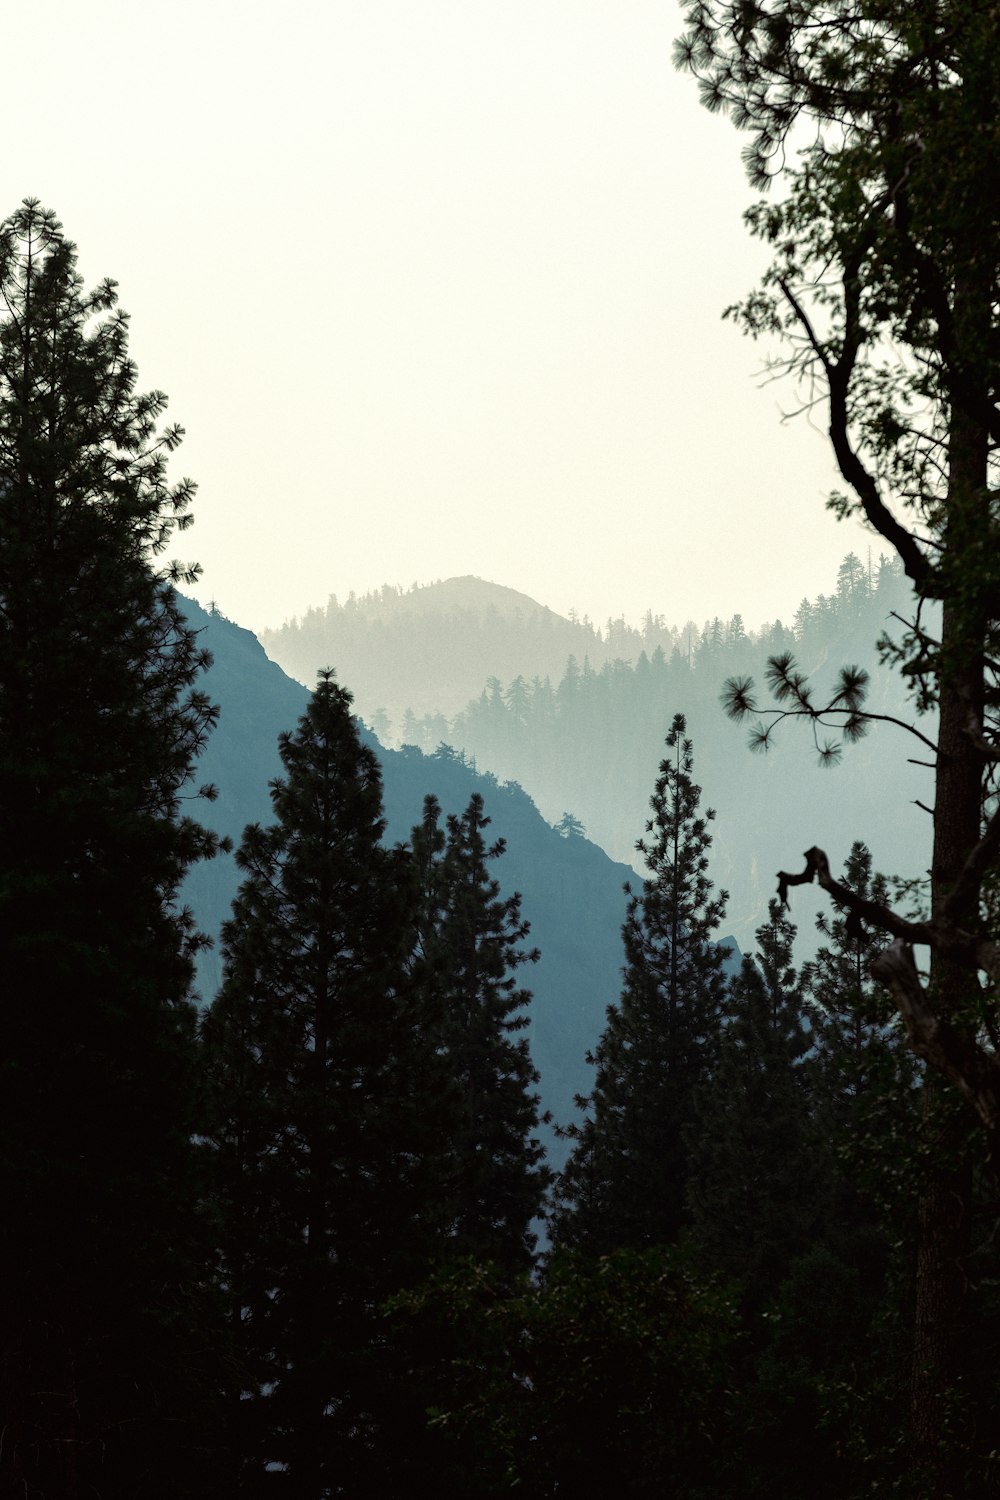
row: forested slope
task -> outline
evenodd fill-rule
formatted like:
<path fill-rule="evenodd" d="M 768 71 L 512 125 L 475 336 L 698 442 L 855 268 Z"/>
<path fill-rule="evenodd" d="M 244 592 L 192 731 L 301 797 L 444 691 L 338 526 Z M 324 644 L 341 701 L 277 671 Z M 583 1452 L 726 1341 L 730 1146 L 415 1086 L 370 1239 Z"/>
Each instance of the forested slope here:
<path fill-rule="evenodd" d="M 522 892 L 524 914 L 532 926 L 529 941 L 542 955 L 523 980 L 534 993 L 529 1030 L 533 1059 L 541 1074 L 543 1105 L 563 1122 L 572 1116 L 572 1095 L 590 1086 L 584 1059 L 603 1027 L 606 1008 L 620 989 L 622 959 L 621 926 L 626 911 L 622 885 L 632 872 L 585 838 L 563 838 L 546 823 L 526 793 L 443 752 L 427 756 L 416 749 L 384 750 L 367 734 L 382 763 L 389 841 L 405 840 L 420 819 L 424 796 L 434 794 L 446 812 L 464 809 L 474 791 L 482 794 L 493 837 L 506 839 L 507 849 L 492 871 L 506 893 Z M 214 657 L 206 689 L 221 708 L 219 724 L 199 764 L 199 777 L 218 786 L 218 799 L 204 810 L 215 829 L 238 841 L 246 822 L 272 820 L 268 783 L 280 770 L 277 735 L 295 725 L 309 694 L 270 661 L 253 634 L 187 600 L 185 611 Z M 202 928 L 215 938 L 228 914 L 239 877 L 231 855 L 193 869 L 184 891 Z M 200 955 L 199 979 L 203 1000 L 212 998 L 220 977 L 218 947 Z"/>
<path fill-rule="evenodd" d="M 599 649 L 599 636 L 589 622 L 567 620 L 518 591 L 471 577 L 461 577 L 404 590 L 388 586 L 359 598 L 352 594 L 342 605 L 334 595 L 323 608 L 309 608 L 303 617 L 258 633 L 267 653 L 295 678 L 309 685 L 318 670 L 332 664 L 343 681 L 357 683 L 357 710 L 385 736 L 391 725 L 401 726 L 406 708 L 422 714 L 456 713 L 492 672 L 515 674 L 529 661 L 532 671 L 559 672 L 569 654 Z"/>
<path fill-rule="evenodd" d="M 809 728 L 787 724 L 765 756 L 748 753 L 746 730 L 727 721 L 719 700 L 728 678 L 751 675 L 762 691 L 768 656 L 789 651 L 822 693 L 843 665 L 857 663 L 870 673 L 869 708 L 912 722 L 901 677 L 878 661 L 876 641 L 910 605 L 909 588 L 898 564 L 865 565 L 849 554 L 829 595 L 802 601 L 792 621 L 749 631 L 739 615 L 678 628 L 649 613 L 638 630 L 611 620 L 603 631 L 555 616 L 521 596 L 468 578 L 401 595 L 393 592 L 309 615 L 301 625 L 263 636 L 291 672 L 296 650 L 329 648 L 334 665 L 358 659 L 357 708 L 386 743 L 414 745 L 428 753 L 448 744 L 500 779 L 518 781 L 552 824 L 568 810 L 613 858 L 636 865 L 635 844 L 645 825 L 649 794 L 672 717 L 683 712 L 698 749 L 698 772 L 707 805 L 717 810 L 711 873 L 730 894 L 728 927 L 746 951 L 774 893 L 774 872 L 797 861 L 804 841 L 828 848 L 833 859 L 846 858 L 854 838 L 864 838 L 880 870 L 906 877 L 922 876 L 929 858 L 930 818 L 914 803 L 928 800 L 926 773 L 909 759 L 922 756 L 913 738 L 892 725 L 877 725 L 834 766 L 821 765 Z M 449 697 L 477 663 L 485 667 L 477 690 L 457 712 L 447 710 Z M 393 719 L 385 709 L 391 685 L 410 696 Z M 508 595 L 509 613 L 502 617 L 492 602 Z M 555 671 L 543 665 L 568 646 Z M 809 922 L 803 921 L 800 944 L 811 941 Z"/>
<path fill-rule="evenodd" d="M 789 651 L 823 698 L 843 665 L 858 664 L 871 674 L 868 708 L 913 722 L 900 674 L 879 663 L 874 643 L 908 602 L 908 589 L 897 568 L 886 566 L 871 580 L 855 559 L 847 559 L 836 594 L 801 606 L 791 627 L 777 625 L 753 639 L 738 618 L 707 623 L 691 651 L 641 653 L 634 664 L 616 660 L 599 668 L 571 659 L 560 680 L 514 678 L 505 688 L 496 679 L 447 726 L 447 740 L 499 775 L 520 781 L 553 823 L 568 809 L 583 822 L 589 835 L 620 860 L 633 859 L 635 840 L 644 825 L 649 791 L 673 714 L 683 712 L 698 749 L 698 774 L 707 804 L 717 811 L 711 869 L 717 883 L 730 891 L 729 923 L 745 951 L 774 891 L 774 872 L 794 865 L 806 844 L 819 843 L 836 859 L 845 858 L 855 837 L 865 839 L 880 870 L 910 878 L 922 874 L 929 859 L 930 818 L 914 801 L 929 800 L 927 775 L 910 758 L 925 758 L 919 744 L 898 727 L 877 723 L 860 743 L 846 747 L 838 765 L 821 764 L 815 748 L 831 736 L 792 722 L 783 726 L 765 755 L 749 753 L 746 729 L 728 721 L 719 700 L 726 679 L 750 675 L 764 703 L 767 657 Z"/>

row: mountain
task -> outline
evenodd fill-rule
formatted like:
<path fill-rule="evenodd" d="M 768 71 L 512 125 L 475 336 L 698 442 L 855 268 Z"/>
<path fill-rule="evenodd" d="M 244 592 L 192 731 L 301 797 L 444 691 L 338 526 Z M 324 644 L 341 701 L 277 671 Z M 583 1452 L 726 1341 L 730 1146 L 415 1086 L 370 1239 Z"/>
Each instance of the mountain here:
<path fill-rule="evenodd" d="M 929 746 L 905 730 L 908 724 L 933 741 L 935 717 L 916 718 L 900 671 L 879 659 L 876 640 L 913 611 L 909 584 L 898 566 L 886 562 L 871 576 L 851 555 L 841 567 L 835 594 L 802 603 L 793 622 L 751 636 L 738 617 L 708 622 L 688 650 L 642 652 L 636 662 L 608 661 L 599 670 L 571 661 L 555 684 L 516 678 L 505 687 L 497 683 L 433 733 L 499 775 L 519 780 L 551 821 L 568 809 L 613 857 L 629 860 L 648 814 L 648 800 L 673 714 L 684 713 L 695 750 L 695 773 L 706 805 L 716 810 L 710 865 L 713 880 L 731 894 L 727 924 L 742 949 L 749 949 L 776 887 L 776 870 L 801 868 L 801 850 L 818 844 L 839 870 L 856 838 L 868 844 L 879 872 L 914 880 L 927 872 L 931 842 Z M 775 706 L 767 685 L 768 657 L 790 654 L 813 687 L 816 705 L 836 691 L 840 668 L 854 664 L 868 673 L 867 708 L 885 719 L 831 760 L 817 752 L 841 740 L 835 725 L 778 724 L 767 753 L 750 754 L 747 738 L 757 714 L 741 726 L 728 721 L 720 701 L 727 680 L 752 678 L 760 710 Z M 800 890 L 792 905 L 800 930 L 800 957 L 813 941 L 811 896 Z"/>
<path fill-rule="evenodd" d="M 530 942 L 540 948 L 542 957 L 523 977 L 534 995 L 529 1032 L 534 1062 L 540 1073 L 543 1103 L 559 1123 L 574 1117 L 573 1096 L 589 1088 L 589 1071 L 583 1059 L 604 1028 L 606 1006 L 619 998 L 622 962 L 620 931 L 626 905 L 621 885 L 634 874 L 584 837 L 564 838 L 545 822 L 529 796 L 516 784 L 502 784 L 451 754 L 425 755 L 417 749 L 387 750 L 365 731 L 382 764 L 389 841 L 404 841 L 421 816 L 424 795 L 434 792 L 446 812 L 462 812 L 474 790 L 482 794 L 494 834 L 507 840 L 507 851 L 492 870 L 505 892 L 521 891 L 524 914 L 531 924 Z M 198 765 L 198 781 L 216 784 L 219 798 L 196 809 L 205 822 L 238 841 L 247 822 L 271 820 L 269 780 L 281 771 L 277 748 L 278 733 L 295 727 L 309 693 L 270 660 L 253 634 L 187 600 L 187 619 L 200 630 L 214 660 L 204 685 L 221 710 L 219 725 Z M 202 930 L 216 937 L 238 885 L 238 873 L 231 855 L 192 869 L 183 892 Z M 213 995 L 221 974 L 218 948 L 200 955 L 198 979 L 203 998 Z M 556 1141 L 552 1156 L 560 1160 L 565 1149 Z"/>
<path fill-rule="evenodd" d="M 727 678 L 753 676 L 762 707 L 770 701 L 765 681 L 767 657 L 790 651 L 821 693 L 833 690 L 839 666 L 855 663 L 870 672 L 869 708 L 904 722 L 913 721 L 899 670 L 879 662 L 875 641 L 913 609 L 909 586 L 899 567 L 885 559 L 867 567 L 849 553 L 830 595 L 802 601 L 793 620 L 748 632 L 739 616 L 678 629 L 649 614 L 638 631 L 612 620 L 602 632 L 552 615 L 527 597 L 475 579 L 456 579 L 405 594 L 389 590 L 323 616 L 322 629 L 357 619 L 369 675 L 359 674 L 357 705 L 386 743 L 411 743 L 427 751 L 447 743 L 502 780 L 513 779 L 525 788 L 550 823 L 569 810 L 612 858 L 632 863 L 673 714 L 684 713 L 695 748 L 695 770 L 705 805 L 716 809 L 711 877 L 731 894 L 728 923 L 741 949 L 749 949 L 776 887 L 775 871 L 797 867 L 803 849 L 818 843 L 839 869 L 856 838 L 866 841 L 882 873 L 919 879 L 929 864 L 931 820 L 920 804 L 928 802 L 927 748 L 894 724 L 878 724 L 860 744 L 846 746 L 840 765 L 822 765 L 816 750 L 837 733 L 790 722 L 780 727 L 767 754 L 749 754 L 746 727 L 728 722 L 718 701 Z M 801 958 L 814 946 L 813 911 L 824 899 L 800 889 L 793 903 Z M 392 678 L 410 710 L 393 724 L 371 706 Z M 474 691 L 455 712 L 445 706 L 474 671 L 480 672 Z M 552 653 L 569 648 L 555 670 L 541 672 L 542 644 Z M 933 738 L 933 720 L 916 725 Z M 418 714 L 413 705 L 428 702 L 435 708 Z"/>
<path fill-rule="evenodd" d="M 560 675 L 570 654 L 599 664 L 613 655 L 635 656 L 643 648 L 644 636 L 613 620 L 602 634 L 587 620 L 567 619 L 520 592 L 470 575 L 404 590 L 388 586 L 342 604 L 333 595 L 325 608 L 310 608 L 302 618 L 259 633 L 268 655 L 299 681 L 310 685 L 318 670 L 333 665 L 341 682 L 357 684 L 356 703 L 359 714 L 386 736 L 392 726 L 396 741 L 406 740 L 403 725 L 406 709 L 417 715 L 454 714 L 492 677 Z M 663 625 L 649 617 L 650 628 Z"/>

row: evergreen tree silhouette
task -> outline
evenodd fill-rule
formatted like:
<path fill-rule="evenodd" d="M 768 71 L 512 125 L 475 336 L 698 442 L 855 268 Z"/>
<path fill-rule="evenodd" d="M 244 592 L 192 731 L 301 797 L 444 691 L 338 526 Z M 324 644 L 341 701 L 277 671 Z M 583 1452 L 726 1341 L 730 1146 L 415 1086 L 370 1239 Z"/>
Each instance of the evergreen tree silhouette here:
<path fill-rule="evenodd" d="M 374 753 L 359 741 L 349 693 L 324 672 L 297 730 L 279 741 L 285 775 L 271 784 L 276 823 L 248 826 L 236 858 L 245 876 L 224 934 L 225 982 L 202 1027 L 215 1116 L 210 1135 L 221 1242 L 220 1271 L 240 1362 L 231 1384 L 244 1486 L 251 1490 L 270 1464 L 283 1469 L 293 1494 L 313 1500 L 345 1485 L 348 1492 L 378 1491 L 394 1379 L 382 1338 L 379 1308 L 387 1297 L 427 1273 L 439 1212 L 430 1165 L 439 1128 L 436 1038 L 405 970 L 415 920 L 412 869 L 406 850 L 384 848 L 381 777 Z"/>
<path fill-rule="evenodd" d="M 537 1131 L 539 1124 L 538 1075 L 531 1062 L 527 1037 L 529 992 L 518 984 L 517 969 L 538 959 L 538 951 L 523 948 L 530 927 L 521 914 L 521 895 L 503 896 L 489 866 L 504 853 L 504 840 L 488 843 L 483 798 L 474 793 L 464 813 L 447 817 L 447 834 L 440 826 L 440 807 L 433 797 L 426 798 L 423 822 L 413 830 L 412 843 L 423 894 L 423 979 L 439 1017 L 439 1045 L 452 1094 L 455 1116 L 450 1135 L 452 1158 L 450 1181 L 441 1186 L 448 1220 L 447 1253 L 493 1261 L 513 1272 L 531 1267 L 535 1240 L 531 1223 L 541 1212 L 549 1177 Z"/>
<path fill-rule="evenodd" d="M 802 1061 L 810 1046 L 801 983 L 792 962 L 793 927 L 777 901 L 771 900 L 768 921 L 757 930 L 758 953 L 745 959 L 729 990 L 718 1065 L 697 1094 L 695 1118 L 689 1134 L 691 1172 L 688 1195 L 692 1218 L 692 1239 L 710 1268 L 740 1281 L 756 1309 L 772 1295 L 794 1259 L 809 1247 L 825 1200 L 830 1157 L 813 1138 L 811 1100 Z"/>
<path fill-rule="evenodd" d="M 608 1008 L 606 1029 L 592 1057 L 596 1072 L 592 1095 L 579 1101 L 588 1118 L 567 1130 L 575 1144 L 560 1183 L 561 1206 L 555 1220 L 556 1239 L 597 1253 L 672 1242 L 686 1219 L 685 1198 L 689 1159 L 685 1133 L 692 1120 L 695 1091 L 712 1069 L 718 1053 L 720 1020 L 725 994 L 724 957 L 713 936 L 725 910 L 726 892 L 715 894 L 707 874 L 711 810 L 699 816 L 700 789 L 693 780 L 693 752 L 682 715 L 676 715 L 666 740 L 669 756 L 661 763 L 645 837 L 636 844 L 651 871 L 639 894 L 626 885 L 628 903 L 623 932 L 626 962 L 621 1002 Z"/>
<path fill-rule="evenodd" d="M 74 248 L 53 214 L 28 198 L 0 227 L 0 937 L 5 1005 L 0 1084 L 0 1251 L 4 1290 L 0 1327 L 0 1491 L 27 1496 L 192 1494 L 212 1481 L 193 1449 L 192 1415 L 210 1400 L 197 1372 L 204 1345 L 195 1268 L 191 1131 L 195 1128 L 194 1011 L 188 997 L 197 936 L 175 897 L 188 864 L 213 852 L 216 841 L 182 811 L 194 761 L 214 720 L 214 710 L 195 685 L 207 658 L 182 617 L 173 586 L 195 571 L 154 561 L 190 517 L 191 481 L 168 484 L 165 458 L 181 439 L 180 427 L 160 428 L 166 397 L 139 393 L 114 282 L 84 291 Z"/>

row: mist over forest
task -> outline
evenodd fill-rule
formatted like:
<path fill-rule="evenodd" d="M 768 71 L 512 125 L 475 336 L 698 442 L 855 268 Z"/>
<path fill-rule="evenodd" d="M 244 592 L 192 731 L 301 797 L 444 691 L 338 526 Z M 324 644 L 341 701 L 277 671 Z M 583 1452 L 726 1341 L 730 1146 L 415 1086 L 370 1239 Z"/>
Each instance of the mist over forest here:
<path fill-rule="evenodd" d="M 915 718 L 903 681 L 875 649 L 880 636 L 897 634 L 912 605 L 912 591 L 897 562 L 846 555 L 827 595 L 802 600 L 793 620 L 747 629 L 740 615 L 677 626 L 649 610 L 636 628 L 619 618 L 598 629 L 587 620 L 567 620 L 515 591 L 468 577 L 402 591 L 389 588 L 316 611 L 260 636 L 271 657 L 306 686 L 322 666 L 332 665 L 354 692 L 358 711 L 384 747 L 414 746 L 429 754 L 444 745 L 460 753 L 473 767 L 521 785 L 553 826 L 569 813 L 574 827 L 616 860 L 642 870 L 635 846 L 646 825 L 650 792 L 673 714 L 683 712 L 697 751 L 697 772 L 706 805 L 716 810 L 710 865 L 713 881 L 730 893 L 726 929 L 747 952 L 776 888 L 776 871 L 799 857 L 789 832 L 846 856 L 854 838 L 865 838 L 879 869 L 905 880 L 923 877 L 930 859 L 929 817 L 916 804 L 927 797 L 927 775 L 910 761 L 909 736 L 898 727 L 880 725 L 831 765 L 820 762 L 813 733 L 789 723 L 765 753 L 749 753 L 746 730 L 728 721 L 719 702 L 726 680 L 749 674 L 763 690 L 768 657 L 789 651 L 820 693 L 830 691 L 841 666 L 853 662 L 869 673 L 868 707 L 910 724 Z M 886 773 L 909 804 L 883 796 Z M 813 935 L 804 931 L 797 951 L 806 957 Z"/>

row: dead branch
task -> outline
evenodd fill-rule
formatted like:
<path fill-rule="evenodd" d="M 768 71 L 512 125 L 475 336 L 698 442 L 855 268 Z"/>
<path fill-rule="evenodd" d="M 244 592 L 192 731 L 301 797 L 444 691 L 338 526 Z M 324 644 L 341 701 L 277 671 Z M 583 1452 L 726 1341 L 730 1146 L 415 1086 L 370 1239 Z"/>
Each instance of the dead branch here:
<path fill-rule="evenodd" d="M 936 945 L 931 924 L 907 921 L 885 905 L 862 897 L 832 876 L 825 851 L 815 846 L 805 853 L 806 867 L 801 873 L 794 874 L 782 871 L 778 873 L 778 899 L 787 907 L 787 891 L 790 886 L 818 881 L 821 887 L 829 893 L 837 905 L 873 927 L 887 932 L 912 944 Z"/>

